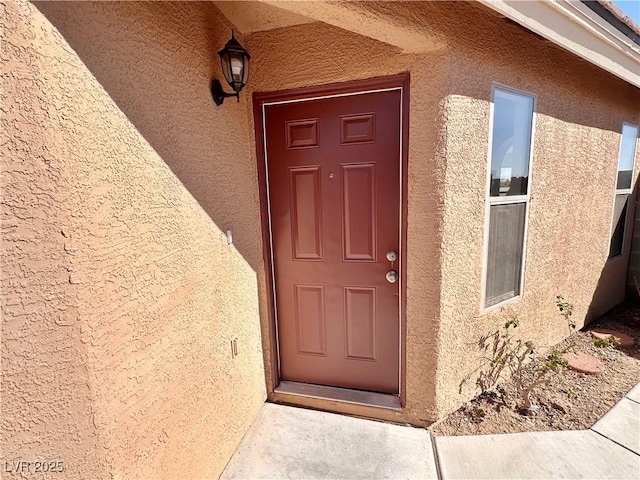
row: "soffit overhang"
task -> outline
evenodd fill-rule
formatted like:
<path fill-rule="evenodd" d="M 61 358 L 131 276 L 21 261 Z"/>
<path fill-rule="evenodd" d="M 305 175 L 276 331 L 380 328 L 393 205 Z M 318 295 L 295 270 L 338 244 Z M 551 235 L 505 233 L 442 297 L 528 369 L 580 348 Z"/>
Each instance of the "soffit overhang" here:
<path fill-rule="evenodd" d="M 213 1 L 218 8 L 234 25 L 241 33 L 246 34 L 310 23 L 317 21 L 317 20 L 280 8 L 256 1 Z"/>
<path fill-rule="evenodd" d="M 439 49 L 446 45 L 446 39 L 440 38 L 416 23 L 404 22 L 400 15 L 393 16 L 393 8 L 380 9 L 368 8 L 379 2 L 353 1 L 321 1 L 258 0 L 254 1 L 214 1 L 216 5 L 229 20 L 244 34 L 315 22 L 323 22 L 395 46 L 403 53 L 424 53 Z M 574 0 L 478 0 L 479 3 L 512 20 L 533 32 L 635 86 L 640 88 L 640 46 L 580 1 Z"/>
<path fill-rule="evenodd" d="M 581 2 L 574 0 L 531 0 L 527 1 L 509 0 L 478 0 L 482 4 L 576 55 L 637 87 L 640 87 L 640 46 Z"/>
<path fill-rule="evenodd" d="M 377 40 L 395 46 L 403 53 L 424 53 L 444 47 L 445 43 L 418 25 L 410 25 L 393 16 L 367 8 L 366 2 L 358 1 L 319 1 L 257 0 L 255 1 L 215 1 L 214 3 L 222 12 L 242 33 L 246 34 L 313 22 L 321 22 Z"/>

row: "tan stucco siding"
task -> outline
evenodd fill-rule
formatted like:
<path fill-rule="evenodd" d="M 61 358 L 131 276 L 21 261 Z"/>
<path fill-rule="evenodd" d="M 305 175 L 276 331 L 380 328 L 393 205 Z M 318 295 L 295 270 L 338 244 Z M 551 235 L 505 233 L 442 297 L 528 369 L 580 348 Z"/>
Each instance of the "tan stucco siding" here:
<path fill-rule="evenodd" d="M 78 310 L 78 286 L 72 276 L 77 269 L 78 257 L 72 242 L 72 204 L 71 173 L 65 161 L 67 146 L 62 140 L 67 132 L 58 125 L 65 113 L 60 111 L 68 88 L 73 88 L 74 78 L 46 67 L 57 48 L 48 45 L 54 40 L 51 33 L 39 29 L 46 23 L 28 6 L 8 3 L 0 5 L 2 80 L 0 95 L 3 115 L 0 119 L 1 171 L 1 310 L 1 387 L 0 450 L 3 464 L 17 460 L 63 460 L 68 466 L 89 476 L 101 474 L 104 459 L 99 450 L 99 439 L 94 421 L 87 346 L 83 341 Z M 69 130 L 75 127 L 72 122 L 64 122 Z"/>
<path fill-rule="evenodd" d="M 490 95 L 493 81 L 537 96 L 532 185 L 523 298 L 509 306 L 522 320 L 521 334 L 545 347 L 565 337 L 568 331 L 554 305 L 556 294 L 562 294 L 576 306 L 574 317 L 580 326 L 620 302 L 624 296 L 625 256 L 607 262 L 620 131 L 623 121 L 638 122 L 638 90 L 484 8 L 460 2 L 443 4 L 412 2 L 394 13 L 404 21 L 418 23 L 448 41 L 447 48 L 423 55 L 402 55 L 389 46 L 320 23 L 253 34 L 246 41 L 254 57 L 254 66 L 250 88 L 261 92 L 365 78 L 407 71 L 411 74 L 408 223 L 407 342 L 407 407 L 404 419 L 416 422 L 445 414 L 475 393 L 467 387 L 459 394 L 460 381 L 477 366 L 473 349 L 480 335 L 500 325 L 505 315 L 500 310 L 481 315 L 482 276 Z M 369 4 L 372 9 L 390 14 L 396 3 Z"/>
<path fill-rule="evenodd" d="M 616 304 L 624 294 L 625 257 L 607 262 L 621 122 L 638 123 L 638 90 L 482 8 L 459 2 L 368 2 L 367 8 L 423 29 L 448 44 L 423 54 L 401 54 L 398 48 L 320 22 L 238 36 L 252 55 L 251 77 L 239 103 L 230 98 L 218 109 L 209 95 L 209 81 L 220 74 L 216 52 L 228 39 L 231 26 L 212 3 L 48 2 L 30 4 L 9 2 L 3 38 L 3 144 L 2 333 L 3 459 L 34 458 L 40 454 L 65 460 L 68 477 L 214 477 L 220 472 L 265 397 L 264 357 L 268 390 L 273 391 L 266 278 L 264 268 L 251 94 L 410 72 L 406 317 L 407 322 L 406 409 L 383 417 L 419 425 L 434 421 L 474 394 L 471 388 L 458 392 L 460 380 L 476 366 L 472 349 L 481 334 L 502 324 L 504 312 L 480 313 L 491 83 L 496 82 L 537 95 L 536 124 L 524 294 L 508 308 L 520 316 L 523 336 L 548 346 L 567 332 L 552 303 L 559 292 L 575 305 L 578 325 Z M 334 402 L 322 406 L 352 413 L 379 415 L 375 410 L 354 410 Z M 231 359 L 230 340 L 238 337 L 239 356 Z M 225 230 L 233 231 L 234 246 L 226 245 Z"/>
<path fill-rule="evenodd" d="M 210 52 L 228 37 L 228 25 L 212 6 L 205 4 L 166 5 L 163 11 L 150 4 L 50 4 L 50 13 L 65 19 L 70 30 L 84 24 L 97 38 L 117 36 L 122 42 L 103 50 L 86 38 L 93 64 L 80 58 L 42 14 L 27 2 L 7 2 L 2 24 L 2 154 L 2 460 L 63 460 L 66 478 L 213 478 L 220 473 L 265 398 L 255 263 L 259 241 L 245 232 L 257 229 L 255 220 L 236 212 L 257 212 L 252 195 L 254 188 L 244 188 L 242 181 L 255 182 L 255 174 L 238 175 L 241 165 L 249 165 L 245 108 L 232 103 L 217 111 L 207 91 L 215 60 Z M 140 117 L 126 118 L 115 99 L 133 102 Z M 164 162 L 164 154 L 182 167 L 186 180 L 178 179 Z M 115 75 L 100 86 L 96 63 Z M 224 232 L 231 227 L 238 247 L 228 245 Z M 233 359 L 229 341 L 238 338 L 238 356 Z M 227 216 L 215 216 L 219 207 Z"/>
<path fill-rule="evenodd" d="M 623 122 L 638 123 L 640 98 L 639 90 L 505 21 L 485 16 L 480 9 L 472 22 L 465 22 L 470 36 L 456 39 L 453 50 L 451 91 L 447 101 L 447 155 L 445 188 L 444 229 L 442 243 L 441 349 L 438 366 L 438 412 L 445 414 L 473 394 L 473 378 L 459 395 L 460 381 L 478 365 L 477 343 L 481 334 L 497 329 L 511 313 L 521 318 L 519 334 L 542 347 L 552 345 L 568 335 L 568 330 L 555 305 L 556 295 L 561 294 L 575 306 L 573 318 L 580 327 L 624 300 L 626 271 L 631 234 L 627 234 L 626 255 L 607 261 L 608 256 L 621 127 Z M 536 95 L 532 174 L 522 298 L 495 310 L 481 314 L 483 280 L 487 160 L 489 143 L 491 86 L 493 82 Z M 482 42 L 469 41 L 476 36 L 484 38 Z"/>

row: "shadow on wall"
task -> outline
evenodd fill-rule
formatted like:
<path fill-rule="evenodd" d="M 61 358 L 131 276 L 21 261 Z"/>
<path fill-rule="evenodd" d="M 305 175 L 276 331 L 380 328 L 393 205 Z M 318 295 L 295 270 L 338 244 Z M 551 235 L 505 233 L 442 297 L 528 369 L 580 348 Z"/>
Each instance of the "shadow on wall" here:
<path fill-rule="evenodd" d="M 221 107 L 215 107 L 209 90 L 212 77 L 221 78 L 217 52 L 229 39 L 232 26 L 213 4 L 208 2 L 169 3 L 163 2 L 33 2 L 36 6 L 59 31 L 118 106 L 171 169 L 221 231 L 232 230 L 235 246 L 255 272 L 262 269 L 260 222 L 258 203 L 257 176 L 250 149 L 250 129 L 246 94 L 241 96 L 241 102 L 228 101 Z"/>
<path fill-rule="evenodd" d="M 241 102 L 228 101 L 221 107 L 214 106 L 209 90 L 211 77 L 221 78 L 216 52 L 226 43 L 232 26 L 220 11 L 210 2 L 165 3 L 111 2 L 34 2 L 60 32 L 119 107 L 172 170 L 220 229 L 233 231 L 235 246 L 255 271 L 262 271 L 260 219 L 256 171 L 251 150 L 251 123 L 248 93 L 241 94 Z M 443 6 L 417 2 L 403 11 L 394 11 L 398 16 L 407 15 L 406 22 L 419 20 L 451 42 L 453 66 L 450 94 L 483 100 L 489 100 L 492 81 L 503 83 L 538 95 L 537 112 L 574 125 L 619 132 L 620 126 L 616 115 L 608 114 L 621 105 L 627 108 L 637 97 L 637 90 L 607 73 L 508 20 L 499 18 L 486 8 L 461 2 Z M 570 147 L 559 141 L 553 145 L 559 156 L 575 155 Z M 478 16 L 490 16 L 497 28 L 487 31 L 484 22 L 470 21 Z M 575 108 L 575 98 L 583 99 L 581 108 Z M 461 21 L 467 34 L 458 35 Z M 380 3 L 370 8 L 390 8 Z M 523 58 L 530 67 L 523 72 Z"/>
<path fill-rule="evenodd" d="M 631 239 L 631 244 L 628 265 L 627 282 L 626 286 L 627 292 L 627 299 L 640 305 L 640 209 L 637 208 L 637 197 L 640 186 L 640 181 L 637 181 L 634 190 L 636 201 L 631 205 L 635 207 L 635 214 L 628 217 L 628 234 Z"/>
<path fill-rule="evenodd" d="M 169 3 L 107 2 L 35 2 L 37 6 L 60 32 L 120 108 L 172 170 L 219 228 L 233 231 L 235 246 L 256 272 L 263 270 L 257 179 L 251 148 L 251 119 L 248 93 L 241 94 L 241 102 L 227 101 L 221 108 L 214 105 L 209 90 L 211 77 L 221 77 L 216 52 L 226 43 L 232 26 L 213 4 L 206 2 Z M 482 7 L 461 2 L 445 5 L 416 2 L 394 14 L 407 16 L 406 21 L 418 21 L 450 41 L 452 69 L 448 95 L 489 101 L 492 81 L 538 95 L 536 111 L 539 116 L 561 120 L 576 141 L 567 142 L 555 122 L 539 123 L 538 136 L 545 135 L 545 155 L 563 160 L 555 163 L 546 195 L 557 192 L 563 196 L 563 215 L 583 217 L 592 205 L 573 206 L 570 192 L 576 191 L 574 166 L 584 161 L 583 152 L 606 153 L 607 158 L 599 158 L 601 182 L 615 169 L 615 158 L 602 150 L 607 132 L 620 132 L 620 110 L 629 109 L 638 98 L 638 90 L 572 54 Z M 618 261 L 613 260 L 603 265 L 601 286 L 596 293 L 593 304 L 604 289 L 611 288 L 609 271 Z M 540 224 L 550 228 L 557 219 L 540 215 Z M 479 16 L 487 17 L 496 27 L 487 31 L 486 22 L 476 21 Z M 590 196 L 591 202 L 608 200 L 612 194 L 602 191 L 600 200 Z M 583 169 L 580 182 L 591 182 L 590 173 Z M 373 4 L 370 8 L 392 8 L 382 2 Z M 484 185 L 484 173 L 479 170 L 478 183 Z M 486 133 L 481 132 L 480 144 L 486 142 Z M 466 35 L 457 34 L 462 26 Z"/>
<path fill-rule="evenodd" d="M 606 313 L 617 305 L 623 302 L 625 298 L 637 300 L 637 292 L 632 292 L 630 285 L 628 287 L 629 264 L 632 248 L 634 221 L 636 214 L 636 199 L 640 182 L 637 177 L 632 193 L 629 197 L 627 207 L 625 225 L 618 222 L 617 226 L 612 226 L 612 231 L 622 228 L 624 232 L 622 254 L 608 259 L 603 268 L 586 315 L 585 324 L 589 323 Z"/>

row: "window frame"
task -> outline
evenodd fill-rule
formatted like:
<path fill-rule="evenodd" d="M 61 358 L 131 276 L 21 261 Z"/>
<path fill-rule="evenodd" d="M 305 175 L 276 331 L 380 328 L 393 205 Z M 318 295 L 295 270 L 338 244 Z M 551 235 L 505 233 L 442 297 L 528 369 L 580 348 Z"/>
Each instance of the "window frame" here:
<path fill-rule="evenodd" d="M 607 262 L 620 258 L 625 257 L 625 244 L 628 227 L 629 211 L 631 210 L 630 206 L 634 184 L 635 170 L 635 158 L 637 154 L 638 138 L 640 138 L 640 126 L 627 122 L 622 122 L 620 133 L 619 147 L 614 182 L 614 192 L 610 220 L 610 227 L 608 247 L 607 258 Z M 629 188 L 618 189 L 618 178 L 620 170 L 620 164 L 623 142 L 623 134 L 625 125 L 632 127 L 636 130 L 636 134 L 635 138 L 633 156 L 631 164 L 631 180 Z M 619 254 L 612 256 L 610 254 L 615 227 L 613 223 L 615 212 L 616 198 L 620 195 L 627 195 L 627 202 L 623 228 L 621 249 Z"/>
<path fill-rule="evenodd" d="M 525 270 L 527 250 L 529 216 L 531 199 L 533 163 L 536 128 L 538 96 L 535 94 L 507 86 L 496 82 L 492 82 L 490 100 L 488 145 L 486 166 L 485 209 L 481 288 L 480 313 L 485 313 L 521 299 L 524 291 Z M 527 189 L 526 195 L 520 195 L 496 197 L 491 197 L 491 175 L 495 109 L 495 90 L 501 90 L 511 93 L 528 97 L 532 99 L 531 134 L 530 138 Z M 490 306 L 485 306 L 486 302 L 490 231 L 490 215 L 491 207 L 495 205 L 519 204 L 525 203 L 525 222 L 523 236 L 522 256 L 520 268 L 519 294 Z"/>

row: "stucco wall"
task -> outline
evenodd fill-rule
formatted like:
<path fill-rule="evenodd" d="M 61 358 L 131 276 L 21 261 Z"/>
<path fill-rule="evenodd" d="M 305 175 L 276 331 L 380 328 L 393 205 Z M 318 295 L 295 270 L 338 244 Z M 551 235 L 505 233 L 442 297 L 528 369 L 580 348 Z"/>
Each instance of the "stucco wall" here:
<path fill-rule="evenodd" d="M 246 38 L 254 63 L 250 89 L 268 91 L 365 78 L 408 71 L 411 75 L 408 230 L 407 329 L 407 407 L 402 418 L 415 423 L 440 417 L 476 393 L 469 387 L 459 392 L 461 380 L 478 365 L 473 350 L 480 336 L 504 323 L 504 311 L 480 314 L 491 83 L 496 82 L 537 95 L 536 132 L 524 293 L 522 299 L 511 304 L 508 310 L 522 318 L 521 335 L 545 347 L 566 336 L 567 329 L 553 304 L 558 293 L 575 305 L 574 318 L 580 326 L 622 301 L 628 256 L 607 262 L 619 139 L 622 121 L 638 122 L 638 90 L 482 7 L 460 2 L 406 2 L 367 3 L 372 15 L 388 15 L 406 26 L 419 26 L 448 44 L 427 54 L 402 55 L 393 47 L 323 24 L 312 24 L 253 34 Z"/>
<path fill-rule="evenodd" d="M 166 4 L 52 4 L 38 6 L 65 25 L 61 35 L 31 3 L 10 1 L 2 9 L 2 206 L 2 461 L 63 460 L 66 478 L 216 478 L 265 399 L 256 276 L 251 264 L 259 257 L 259 237 L 244 234 L 256 229 L 255 219 L 238 214 L 258 210 L 231 208 L 255 202 L 249 188 L 247 198 L 234 193 L 255 182 L 251 171 L 243 179 L 241 165 L 251 165 L 246 138 L 248 128 L 244 102 L 216 110 L 207 88 L 217 65 L 211 52 L 227 39 L 229 23 L 208 3 Z M 85 42 L 93 64 L 78 56 L 64 38 Z M 238 248 L 228 245 L 223 231 L 233 228 Z M 238 338 L 238 356 L 232 359 L 230 341 Z"/>
<path fill-rule="evenodd" d="M 480 314 L 490 89 L 494 81 L 538 95 L 524 296 L 509 307 L 522 318 L 522 334 L 545 346 L 561 338 L 565 331 L 552 301 L 561 292 L 575 305 L 578 324 L 612 307 L 623 295 L 626 258 L 606 262 L 621 121 L 638 122 L 638 90 L 479 7 L 459 2 L 366 3 L 374 16 L 392 15 L 404 25 L 420 26 L 449 43 L 426 54 L 401 55 L 395 47 L 318 22 L 258 33 L 240 39 L 253 56 L 250 82 L 239 103 L 227 100 L 222 108 L 215 108 L 208 92 L 210 77 L 220 75 L 214 53 L 227 41 L 231 24 L 209 3 L 41 3 L 37 4 L 47 19 L 26 3 L 10 4 L 3 53 L 10 61 L 3 71 L 9 114 L 5 119 L 9 161 L 3 171 L 3 306 L 3 422 L 11 428 L 2 450 L 9 459 L 44 453 L 66 460 L 78 476 L 151 477 L 216 476 L 265 397 L 259 332 L 261 328 L 268 390 L 272 390 L 268 318 L 250 94 L 406 72 L 411 74 L 407 255 L 407 406 L 394 420 L 428 424 L 474 394 L 471 388 L 458 392 L 460 381 L 476 364 L 470 349 L 480 334 L 503 323 L 502 311 Z M 53 372 L 64 372 L 64 383 L 42 383 Z M 230 358 L 229 340 L 238 337 L 240 356 Z M 235 246 L 227 247 L 223 232 L 233 230 Z M 31 349 L 51 348 L 47 355 L 28 355 Z M 51 437 L 20 433 L 39 428 Z"/>
<path fill-rule="evenodd" d="M 460 382 L 476 363 L 474 348 L 481 334 L 497 329 L 511 313 L 521 319 L 519 334 L 543 347 L 552 345 L 567 335 L 568 329 L 555 305 L 556 295 L 561 294 L 576 307 L 573 316 L 579 328 L 624 300 L 631 235 L 626 236 L 625 255 L 608 261 L 609 245 L 621 127 L 623 122 L 639 123 L 639 90 L 556 47 L 508 21 L 466 4 L 456 4 L 452 9 L 465 34 L 452 37 L 452 82 L 446 106 L 448 122 L 447 126 L 444 225 L 442 244 L 441 350 L 438 365 L 438 408 L 441 415 L 455 408 L 474 392 L 469 388 L 458 394 Z M 531 196 L 522 298 L 502 308 L 481 314 L 481 296 L 489 124 L 489 103 L 492 81 L 537 96 L 533 145 L 533 168 L 530 182 Z M 631 228 L 633 215 L 630 211 L 629 224 Z"/>

